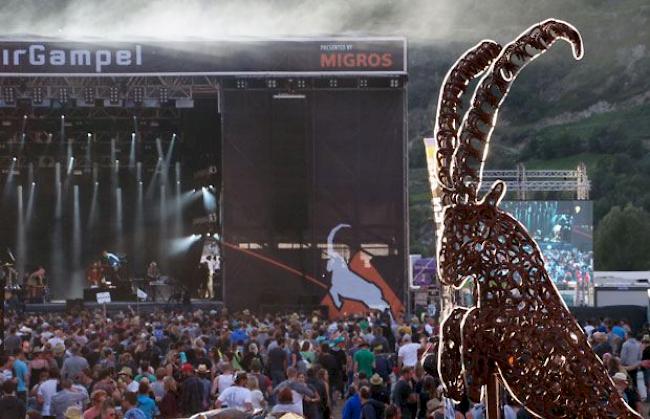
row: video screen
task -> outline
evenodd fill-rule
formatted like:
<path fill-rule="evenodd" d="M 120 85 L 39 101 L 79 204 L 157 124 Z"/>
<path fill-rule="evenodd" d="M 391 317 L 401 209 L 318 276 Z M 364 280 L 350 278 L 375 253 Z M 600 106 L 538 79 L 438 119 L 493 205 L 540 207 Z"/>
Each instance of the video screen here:
<path fill-rule="evenodd" d="M 581 305 L 586 303 L 587 291 L 593 277 L 593 209 L 591 201 L 503 201 L 499 207 L 509 213 L 525 226 L 532 237 L 536 240 L 545 258 L 546 270 L 569 305 Z M 572 290 L 572 292 L 562 292 L 567 290 Z"/>

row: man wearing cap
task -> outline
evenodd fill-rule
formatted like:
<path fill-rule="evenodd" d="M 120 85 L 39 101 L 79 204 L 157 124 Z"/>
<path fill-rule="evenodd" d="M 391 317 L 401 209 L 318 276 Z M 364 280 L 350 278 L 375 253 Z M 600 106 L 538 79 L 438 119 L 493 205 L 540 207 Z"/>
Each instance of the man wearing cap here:
<path fill-rule="evenodd" d="M 623 398 L 629 406 L 637 412 L 640 412 L 640 401 L 637 392 L 629 386 L 628 375 L 622 372 L 618 372 L 611 378 L 618 392 L 619 396 Z"/>
<path fill-rule="evenodd" d="M 203 384 L 199 378 L 194 373 L 194 369 L 192 365 L 188 363 L 184 363 L 181 368 L 181 372 L 185 378 L 184 379 L 181 385 L 180 399 L 179 400 L 181 410 L 185 413 L 191 415 L 204 410 Z"/>

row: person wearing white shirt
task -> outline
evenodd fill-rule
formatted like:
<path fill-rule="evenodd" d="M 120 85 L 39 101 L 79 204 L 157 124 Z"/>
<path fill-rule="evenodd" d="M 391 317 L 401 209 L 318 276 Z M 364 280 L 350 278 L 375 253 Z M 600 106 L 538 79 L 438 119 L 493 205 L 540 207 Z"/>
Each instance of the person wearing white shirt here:
<path fill-rule="evenodd" d="M 37 398 L 38 402 L 42 405 L 41 416 L 50 416 L 51 404 L 52 397 L 57 393 L 58 377 L 54 371 L 50 371 L 50 378 L 42 383 L 39 387 L 37 393 Z"/>
<path fill-rule="evenodd" d="M 417 363 L 418 359 L 418 351 L 421 346 L 419 343 L 412 343 L 410 335 L 406 334 L 402 340 L 402 345 L 398 351 L 398 359 L 400 367 L 415 367 Z"/>
<path fill-rule="evenodd" d="M 235 409 L 246 412 L 251 412 L 253 408 L 251 391 L 244 386 L 247 384 L 247 374 L 242 372 L 235 375 L 234 384 L 223 391 L 219 396 L 215 404 L 216 409 L 226 406 L 231 409 Z"/>
<path fill-rule="evenodd" d="M 213 395 L 220 394 L 226 389 L 233 385 L 234 381 L 234 377 L 232 372 L 232 368 L 231 364 L 225 363 L 221 366 L 222 374 L 218 375 L 213 381 L 211 392 Z"/>

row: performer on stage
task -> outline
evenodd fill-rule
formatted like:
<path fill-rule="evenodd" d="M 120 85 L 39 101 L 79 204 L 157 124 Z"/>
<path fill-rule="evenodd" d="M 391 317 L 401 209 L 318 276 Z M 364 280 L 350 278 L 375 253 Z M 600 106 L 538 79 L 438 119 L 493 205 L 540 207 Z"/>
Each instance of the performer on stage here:
<path fill-rule="evenodd" d="M 45 293 L 44 290 L 46 286 L 45 280 L 46 270 L 40 265 L 37 270 L 33 272 L 27 277 L 26 284 L 28 296 L 30 299 L 39 298 L 43 298 Z"/>
<path fill-rule="evenodd" d="M 103 275 L 103 272 L 100 261 L 96 261 L 92 263 L 87 272 L 87 281 L 90 283 L 91 287 L 96 287 L 105 282 L 105 279 Z"/>
<path fill-rule="evenodd" d="M 157 262 L 153 261 L 148 265 L 145 282 L 145 290 L 151 297 L 152 301 L 156 302 L 156 286 L 152 286 L 151 283 L 157 281 L 161 275 L 158 267 Z"/>

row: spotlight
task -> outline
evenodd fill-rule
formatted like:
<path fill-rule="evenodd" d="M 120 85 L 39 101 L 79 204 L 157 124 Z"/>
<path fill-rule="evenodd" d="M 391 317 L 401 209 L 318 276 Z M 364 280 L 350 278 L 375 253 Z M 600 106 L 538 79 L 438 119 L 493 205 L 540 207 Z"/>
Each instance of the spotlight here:
<path fill-rule="evenodd" d="M 34 87 L 32 93 L 32 100 L 34 104 L 42 104 L 43 102 L 43 91 L 42 87 Z"/>
<path fill-rule="evenodd" d="M 161 87 L 159 91 L 159 95 L 160 101 L 161 103 L 165 103 L 169 101 L 169 93 L 167 88 L 165 87 Z"/>
<path fill-rule="evenodd" d="M 34 182 L 32 182 L 32 186 L 35 186 L 37 184 Z"/>
<path fill-rule="evenodd" d="M 96 93 L 94 88 L 90 87 L 86 87 L 83 91 L 83 99 L 86 104 L 90 104 L 94 103 Z"/>
<path fill-rule="evenodd" d="M 26 114 L 24 114 L 23 118 L 25 121 L 28 117 Z"/>
<path fill-rule="evenodd" d="M 13 162 L 17 161 L 17 158 L 16 157 L 13 157 L 12 161 L 15 161 Z"/>
<path fill-rule="evenodd" d="M 12 103 L 12 105 L 15 101 L 15 89 L 12 87 L 5 87 L 3 90 L 3 99 L 5 103 Z"/>
<path fill-rule="evenodd" d="M 110 87 L 109 92 L 109 100 L 110 104 L 114 105 L 119 104 L 120 99 L 119 95 L 120 96 L 118 87 Z"/>
<path fill-rule="evenodd" d="M 58 94 L 58 98 L 61 103 L 66 103 L 68 100 L 68 89 L 64 87 L 60 87 L 59 90 Z"/>
<path fill-rule="evenodd" d="M 140 87 L 135 87 L 133 90 L 133 94 L 134 102 L 137 103 L 142 103 L 144 99 L 144 88 Z"/>
<path fill-rule="evenodd" d="M 65 115 L 61 115 L 61 119 L 64 120 L 65 119 Z"/>

